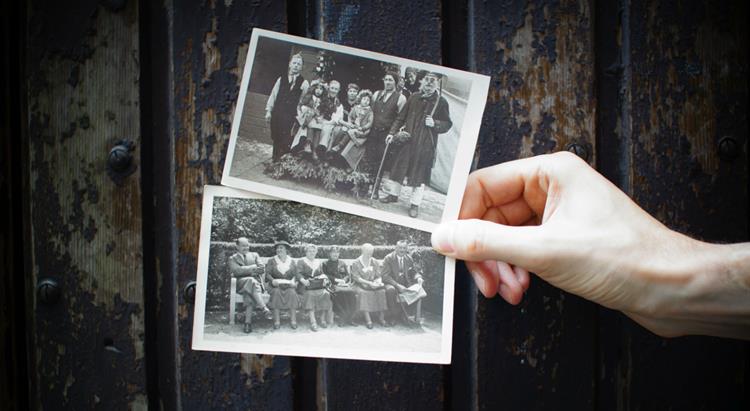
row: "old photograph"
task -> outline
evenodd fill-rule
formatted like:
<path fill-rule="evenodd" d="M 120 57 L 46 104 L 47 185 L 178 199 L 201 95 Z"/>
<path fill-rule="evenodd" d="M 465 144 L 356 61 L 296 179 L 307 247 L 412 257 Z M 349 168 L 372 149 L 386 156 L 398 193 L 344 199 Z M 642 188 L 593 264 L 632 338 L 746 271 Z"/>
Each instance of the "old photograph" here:
<path fill-rule="evenodd" d="M 430 247 L 430 233 L 398 225 L 341 212 L 224 187 L 206 186 L 204 190 L 192 349 L 265 354 L 446 364 L 450 362 L 455 261 L 439 255 Z"/>
<path fill-rule="evenodd" d="M 489 77 L 386 55 L 258 29 L 254 29 L 245 65 L 222 178 L 223 185 L 364 216 L 429 231 L 438 223 L 456 218 L 473 156 L 488 90 Z"/>

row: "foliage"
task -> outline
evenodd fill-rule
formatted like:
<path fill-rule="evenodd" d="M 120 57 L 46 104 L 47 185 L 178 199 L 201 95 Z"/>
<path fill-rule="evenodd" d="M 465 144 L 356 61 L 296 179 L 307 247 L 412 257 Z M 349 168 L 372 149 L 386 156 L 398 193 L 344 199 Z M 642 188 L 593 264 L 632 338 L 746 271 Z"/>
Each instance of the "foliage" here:
<path fill-rule="evenodd" d="M 286 154 L 277 162 L 271 162 L 267 164 L 265 170 L 266 174 L 274 178 L 287 178 L 305 182 L 318 184 L 322 183 L 324 189 L 331 191 L 339 191 L 348 189 L 355 195 L 363 193 L 371 182 L 370 176 L 366 173 L 339 168 L 332 165 L 325 161 L 315 162 L 297 156 Z"/>
<path fill-rule="evenodd" d="M 278 240 L 283 240 L 298 244 L 308 242 L 320 245 L 360 245 L 367 242 L 377 245 L 392 245 L 402 238 L 419 245 L 430 245 L 429 233 L 393 224 L 326 209 L 289 201 L 262 199 L 249 199 L 226 197 L 215 197 L 214 204 L 211 239 L 215 241 L 233 241 L 239 237 L 246 237 L 253 243 L 272 243 Z"/>

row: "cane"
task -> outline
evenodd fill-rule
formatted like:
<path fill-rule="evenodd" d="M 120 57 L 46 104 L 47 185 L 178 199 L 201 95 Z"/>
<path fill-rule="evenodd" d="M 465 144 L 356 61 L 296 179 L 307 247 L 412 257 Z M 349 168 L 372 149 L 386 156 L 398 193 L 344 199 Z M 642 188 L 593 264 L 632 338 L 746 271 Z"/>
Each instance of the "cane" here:
<path fill-rule="evenodd" d="M 384 151 L 374 183 L 371 195 L 370 200 L 373 200 L 375 195 L 376 195 L 381 175 L 382 170 L 389 146 L 391 142 L 390 141 L 386 143 L 386 145 Z"/>

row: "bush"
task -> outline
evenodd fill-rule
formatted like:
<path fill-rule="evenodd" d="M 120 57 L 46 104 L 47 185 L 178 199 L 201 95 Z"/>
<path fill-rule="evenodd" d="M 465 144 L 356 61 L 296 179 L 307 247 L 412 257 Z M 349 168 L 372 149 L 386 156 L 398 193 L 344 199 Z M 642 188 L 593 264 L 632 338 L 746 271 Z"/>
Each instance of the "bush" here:
<path fill-rule="evenodd" d="M 369 174 L 336 167 L 325 161 L 314 162 L 307 159 L 290 154 L 286 154 L 277 162 L 272 162 L 266 163 L 265 169 L 265 173 L 274 178 L 283 178 L 312 183 L 321 184 L 326 191 L 337 191 L 350 190 L 353 194 L 357 196 L 366 191 L 368 187 L 372 182 Z"/>
<path fill-rule="evenodd" d="M 231 279 L 228 269 L 227 260 L 236 251 L 234 242 L 212 241 L 210 245 L 206 305 L 206 311 L 228 311 L 229 301 L 229 290 Z M 423 309 L 436 314 L 441 314 L 444 285 L 444 278 L 443 278 L 445 259 L 428 247 L 418 247 L 414 253 L 416 263 L 423 268 L 424 288 L 428 295 L 423 302 Z M 250 249 L 264 257 L 270 257 L 276 254 L 272 243 L 257 243 L 252 245 Z M 346 246 L 334 246 L 340 249 L 340 259 L 353 259 L 359 257 L 361 246 Z M 395 249 L 395 246 L 376 245 L 373 256 L 380 260 Z M 299 258 L 304 255 L 303 244 L 299 244 L 291 246 L 290 255 L 295 258 Z M 333 245 L 318 245 L 318 258 L 326 258 Z"/>

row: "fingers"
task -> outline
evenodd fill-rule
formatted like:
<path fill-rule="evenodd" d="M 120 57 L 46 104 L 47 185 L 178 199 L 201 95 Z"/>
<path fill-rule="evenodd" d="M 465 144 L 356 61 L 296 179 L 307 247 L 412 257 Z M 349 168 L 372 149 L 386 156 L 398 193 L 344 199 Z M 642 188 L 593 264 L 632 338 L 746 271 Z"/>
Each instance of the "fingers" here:
<path fill-rule="evenodd" d="M 432 245 L 435 250 L 444 255 L 467 261 L 481 261 L 488 260 L 505 261 L 511 264 L 526 267 L 538 273 L 543 258 L 548 257 L 550 253 L 549 242 L 545 241 L 545 226 L 526 226 L 514 227 L 481 220 L 472 219 L 453 221 L 442 224 L 432 233 Z"/>
<path fill-rule="evenodd" d="M 544 166 L 548 156 L 538 156 L 509 162 L 475 171 L 469 176 L 459 217 L 460 219 L 481 218 L 485 213 L 489 209 L 507 204 L 521 198 L 527 202 L 533 211 L 539 214 L 543 211 L 546 194 L 547 181 Z"/>
<path fill-rule="evenodd" d="M 528 271 L 519 267 L 512 267 L 508 264 L 504 262 L 492 261 L 483 261 L 481 262 L 466 262 L 466 265 L 470 272 L 481 293 L 487 298 L 491 298 L 498 294 L 506 301 L 511 304 L 516 305 L 521 302 L 524 292 L 528 289 L 530 280 Z"/>

